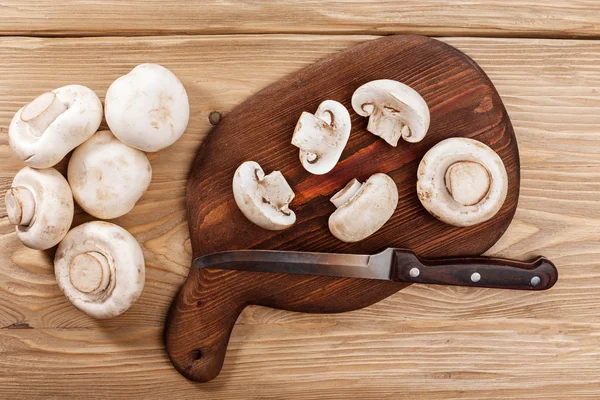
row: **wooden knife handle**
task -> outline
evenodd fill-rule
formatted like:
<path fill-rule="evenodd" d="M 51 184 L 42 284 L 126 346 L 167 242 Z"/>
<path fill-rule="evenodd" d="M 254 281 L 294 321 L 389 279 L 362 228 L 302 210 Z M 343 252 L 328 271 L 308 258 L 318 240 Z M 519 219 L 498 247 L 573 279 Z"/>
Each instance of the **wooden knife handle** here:
<path fill-rule="evenodd" d="M 506 259 L 489 257 L 464 257 L 429 259 L 422 259 L 409 250 L 397 249 L 394 253 L 392 279 L 397 282 L 452 285 L 478 287 L 526 290 L 547 290 L 557 282 L 558 273 L 554 264 L 544 257 L 540 257 L 531 262 L 524 262 Z"/>

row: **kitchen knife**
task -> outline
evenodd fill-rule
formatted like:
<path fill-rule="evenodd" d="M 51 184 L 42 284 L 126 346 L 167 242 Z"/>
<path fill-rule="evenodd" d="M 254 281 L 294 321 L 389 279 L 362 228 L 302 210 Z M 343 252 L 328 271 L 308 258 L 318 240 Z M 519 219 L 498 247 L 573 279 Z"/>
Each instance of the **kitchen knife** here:
<path fill-rule="evenodd" d="M 557 281 L 558 273 L 554 264 L 544 257 L 540 257 L 530 262 L 525 262 L 507 259 L 478 256 L 429 259 L 418 257 L 413 251 L 406 249 L 389 248 L 375 255 L 361 255 L 264 250 L 241 250 L 220 252 L 199 257 L 194 260 L 194 265 L 199 268 L 226 270 L 237 270 L 267 273 L 276 273 L 344 277 L 383 280 L 391 280 L 396 282 L 453 285 L 479 287 L 527 290 L 545 290 L 553 286 Z"/>

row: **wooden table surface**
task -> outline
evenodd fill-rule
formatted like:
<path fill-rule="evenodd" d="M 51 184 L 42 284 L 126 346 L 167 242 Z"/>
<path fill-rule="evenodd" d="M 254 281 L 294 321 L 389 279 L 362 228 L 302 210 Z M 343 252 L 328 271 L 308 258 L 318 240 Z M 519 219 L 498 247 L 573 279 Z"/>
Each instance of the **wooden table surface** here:
<path fill-rule="evenodd" d="M 48 1 L 0 0 L 0 192 L 4 192 L 23 163 L 9 149 L 7 133 L 11 117 L 20 107 L 42 92 L 73 82 L 92 87 L 103 100 L 108 84 L 141 62 L 161 63 L 176 73 L 185 85 L 191 101 L 191 119 L 185 135 L 174 146 L 150 155 L 154 174 L 150 188 L 131 213 L 114 221 L 129 230 L 141 243 L 146 261 L 146 286 L 140 299 L 128 312 L 112 320 L 96 321 L 75 309 L 64 297 L 55 282 L 52 263 L 54 251 L 39 252 L 22 246 L 9 223 L 2 203 L 0 213 L 0 398 L 27 398 L 328 399 L 332 398 L 383 399 L 600 399 L 600 37 L 600 3 L 595 0 L 502 1 L 498 0 L 346 1 L 333 2 L 290 0 L 203 1 L 126 0 Z M 222 375 L 208 384 L 189 383 L 173 369 L 163 348 L 162 331 L 167 310 L 190 265 L 191 253 L 184 200 L 186 179 L 193 155 L 211 128 L 208 116 L 213 111 L 225 114 L 261 88 L 331 53 L 382 34 L 418 33 L 437 37 L 467 53 L 487 72 L 503 99 L 514 124 L 521 153 L 522 178 L 520 204 L 512 225 L 489 253 L 523 260 L 542 253 L 556 262 L 561 278 L 552 290 L 540 293 L 414 285 L 369 308 L 341 315 L 311 315 L 254 307 L 247 308 L 234 328 Z M 92 220 L 77 208 L 75 223 Z M 57 168 L 65 173 L 64 161 Z"/>

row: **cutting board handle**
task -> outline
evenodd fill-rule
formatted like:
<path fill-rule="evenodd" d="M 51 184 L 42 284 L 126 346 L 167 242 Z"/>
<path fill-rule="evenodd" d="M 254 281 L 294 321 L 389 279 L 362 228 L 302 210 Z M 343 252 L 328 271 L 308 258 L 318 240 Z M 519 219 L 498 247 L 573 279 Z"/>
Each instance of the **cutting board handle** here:
<path fill-rule="evenodd" d="M 192 267 L 185 283 L 179 292 L 171 307 L 167 320 L 165 332 L 165 341 L 168 354 L 175 368 L 188 379 L 199 382 L 205 382 L 217 377 L 222 367 L 232 329 L 239 315 L 246 305 L 238 296 L 233 295 L 229 296 L 225 295 L 210 297 L 211 290 L 201 290 L 210 286 L 201 284 L 207 278 L 200 275 L 211 274 L 208 270 L 202 271 Z M 214 289 L 225 289 L 218 286 Z"/>
<path fill-rule="evenodd" d="M 206 382 L 216 377 L 221 369 L 232 330 L 239 315 L 246 306 L 253 304 L 284 310 L 309 313 L 336 313 L 350 311 L 365 307 L 381 300 L 409 284 L 390 281 L 369 281 L 361 279 L 322 276 L 286 275 L 284 280 L 280 274 L 241 271 L 233 271 L 202 269 L 192 267 L 186 280 L 172 305 L 167 318 L 165 332 L 165 343 L 168 355 L 176 369 L 188 379 L 199 382 Z M 350 291 L 354 296 L 346 296 Z"/>

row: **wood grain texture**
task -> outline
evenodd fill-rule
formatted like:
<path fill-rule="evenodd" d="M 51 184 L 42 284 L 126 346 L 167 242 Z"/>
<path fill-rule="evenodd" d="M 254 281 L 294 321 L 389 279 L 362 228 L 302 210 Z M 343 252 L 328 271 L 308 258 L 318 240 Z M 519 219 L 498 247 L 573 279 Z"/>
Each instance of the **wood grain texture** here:
<path fill-rule="evenodd" d="M 508 227 L 517 207 L 520 174 L 518 150 L 513 129 L 503 104 L 493 85 L 472 59 L 445 43 L 424 36 L 400 35 L 365 42 L 328 57 L 271 85 L 236 108 L 209 134 L 192 165 L 187 190 L 188 221 L 194 257 L 227 250 L 256 249 L 290 250 L 335 253 L 374 254 L 389 247 L 413 249 L 419 255 L 436 257 L 481 254 L 492 246 Z M 176 368 L 189 379 L 203 382 L 212 379 L 220 372 L 230 334 L 236 319 L 245 306 L 253 304 L 300 312 L 344 312 L 368 306 L 402 289 L 405 285 L 389 281 L 292 275 L 258 274 L 245 271 L 210 271 L 193 269 L 171 308 L 165 333 L 167 351 Z M 508 194 L 499 212 L 486 222 L 464 228 L 453 227 L 437 220 L 422 207 L 417 195 L 417 168 L 426 151 L 442 140 L 458 136 L 473 138 L 491 147 L 503 159 L 508 179 Z M 351 98 L 358 87 L 376 79 L 391 79 L 405 83 L 417 91 L 427 103 L 431 116 L 430 129 L 420 143 L 400 143 L 395 148 L 366 130 L 367 120 L 352 109 Z M 375 173 L 387 173 L 398 187 L 398 204 L 391 218 L 374 234 L 356 243 L 343 243 L 330 233 L 327 220 L 335 210 L 329 199 L 355 177 L 362 183 Z M 279 169 L 297 195 L 289 206 L 296 214 L 296 224 L 281 231 L 264 230 L 246 219 L 235 203 L 231 187 L 234 174 L 240 164 L 249 160 L 258 162 L 267 173 Z M 327 99 L 339 101 L 349 112 L 352 123 L 350 137 L 340 160 L 329 174 L 313 175 L 304 169 L 298 159 L 298 149 L 289 143 L 301 112 L 316 110 Z"/>
<path fill-rule="evenodd" d="M 171 367 L 162 343 L 162 330 L 168 307 L 187 274 L 191 259 L 185 202 L 185 186 L 193 155 L 211 127 L 207 116 L 214 110 L 226 115 L 233 107 L 269 84 L 333 52 L 371 37 L 353 36 L 228 36 L 212 37 L 48 39 L 0 38 L 0 191 L 4 191 L 23 164 L 9 150 L 6 132 L 13 113 L 39 93 L 76 81 L 94 88 L 102 99 L 109 84 L 138 63 L 152 61 L 168 66 L 183 80 L 190 96 L 192 111 L 189 129 L 176 145 L 150 156 L 155 176 L 149 190 L 130 214 L 115 221 L 133 233 L 142 245 L 147 263 L 147 284 L 139 301 L 124 315 L 108 321 L 94 321 L 73 308 L 57 289 L 50 262 L 52 254 L 25 249 L 16 239 L 0 202 L 0 327 L 0 367 L 1 397 L 75 397 L 79 398 L 126 397 L 325 399 L 341 395 L 347 398 L 494 399 L 597 399 L 599 390 L 600 340 L 600 136 L 600 42 L 575 40 L 443 39 L 472 57 L 488 74 L 502 97 L 515 128 L 521 156 L 521 191 L 517 213 L 505 236 L 487 253 L 526 260 L 543 253 L 557 264 L 561 278 L 552 290 L 540 293 L 414 285 L 366 309 L 335 315 L 295 313 L 254 306 L 243 311 L 234 329 L 221 376 L 207 384 L 192 384 Z M 79 211 L 76 218 L 78 223 L 89 219 Z"/>
<path fill-rule="evenodd" d="M 411 0 L 399 2 L 391 0 L 349 0 L 325 2 L 317 0 L 254 0 L 232 1 L 208 0 L 193 1 L 177 0 L 172 1 L 154 0 L 63 0 L 59 8 L 53 0 L 1 0 L 0 5 L 0 34 L 8 35 L 91 36 L 128 35 L 285 33 L 372 34 L 389 34 L 408 33 L 436 36 L 569 37 L 600 37 L 600 4 L 595 0 L 550 0 L 539 2 L 524 0 L 466 0 L 459 3 L 440 0 Z"/>

